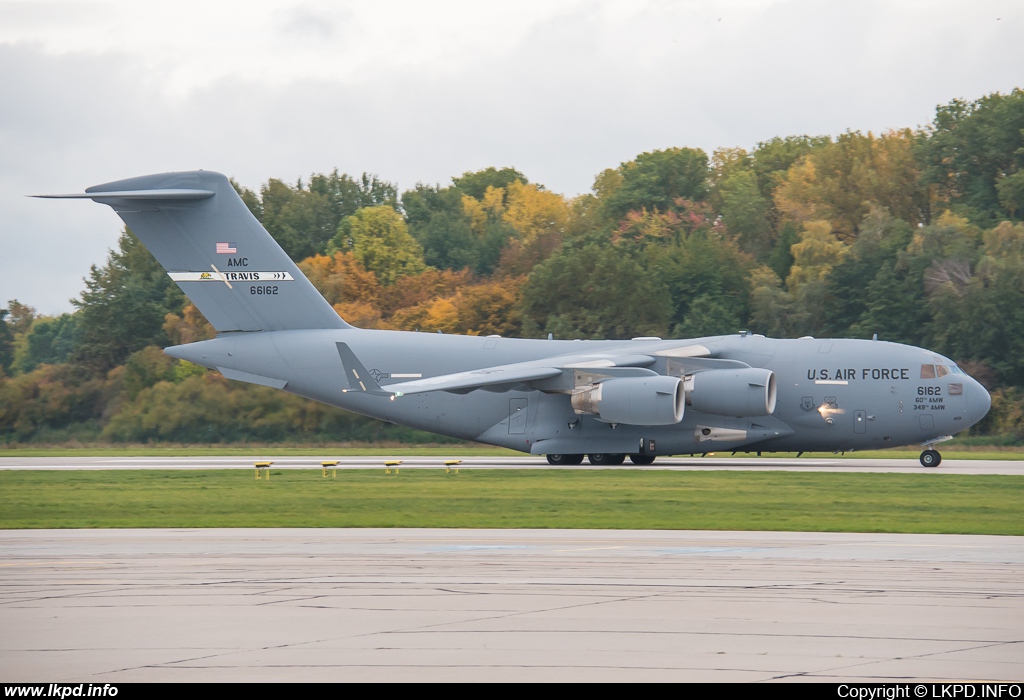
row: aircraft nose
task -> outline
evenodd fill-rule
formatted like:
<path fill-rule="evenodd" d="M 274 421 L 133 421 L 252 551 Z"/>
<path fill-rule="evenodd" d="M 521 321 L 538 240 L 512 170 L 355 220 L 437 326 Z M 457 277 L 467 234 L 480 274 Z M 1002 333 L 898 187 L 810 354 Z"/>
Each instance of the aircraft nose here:
<path fill-rule="evenodd" d="M 972 424 L 981 420 L 989 411 L 991 404 L 991 397 L 988 391 L 977 381 L 971 378 L 968 384 L 969 389 L 967 393 L 968 407 L 972 420 Z"/>

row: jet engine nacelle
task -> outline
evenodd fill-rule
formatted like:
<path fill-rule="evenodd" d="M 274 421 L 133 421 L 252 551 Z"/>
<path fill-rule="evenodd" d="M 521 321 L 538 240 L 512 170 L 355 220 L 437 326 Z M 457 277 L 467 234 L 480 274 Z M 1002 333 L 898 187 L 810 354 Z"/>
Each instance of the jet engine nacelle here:
<path fill-rule="evenodd" d="M 570 401 L 576 414 L 591 414 L 606 422 L 633 425 L 674 425 L 682 420 L 685 408 L 685 394 L 682 381 L 678 377 L 653 376 L 616 378 L 600 382 L 574 392 Z"/>
<path fill-rule="evenodd" d="M 750 417 L 770 415 L 775 411 L 777 392 L 775 375 L 771 370 L 756 368 L 745 368 L 741 369 L 721 369 L 699 372 L 687 377 L 685 385 L 686 404 L 703 413 L 739 417 Z"/>

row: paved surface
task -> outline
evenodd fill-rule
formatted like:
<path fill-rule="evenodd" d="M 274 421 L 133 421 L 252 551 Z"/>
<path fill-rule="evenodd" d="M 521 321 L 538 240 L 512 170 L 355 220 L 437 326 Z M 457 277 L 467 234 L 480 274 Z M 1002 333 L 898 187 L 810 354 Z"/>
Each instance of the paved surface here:
<path fill-rule="evenodd" d="M 856 472 L 987 474 L 1024 475 L 1024 460 L 957 460 L 946 457 L 938 468 L 924 469 L 917 459 L 891 459 L 821 458 L 806 456 L 798 459 L 715 456 L 711 457 L 659 458 L 653 466 L 639 467 L 627 461 L 624 465 L 612 467 L 595 467 L 587 462 L 575 467 L 552 467 L 540 456 L 518 457 L 463 457 L 460 468 L 490 469 L 519 469 L 540 468 L 553 469 L 721 470 L 837 471 Z M 387 455 L 376 457 L 289 456 L 256 455 L 245 457 L 0 457 L 0 470 L 51 469 L 183 469 L 252 468 L 255 460 L 272 460 L 275 468 L 319 468 L 322 460 L 339 460 L 339 467 L 352 469 L 383 468 Z M 393 457 L 402 461 L 402 468 L 443 468 L 445 457 Z"/>
<path fill-rule="evenodd" d="M 66 531 L 0 531 L 0 680 L 5 681 L 479 681 L 743 681 L 1024 680 L 1024 537 L 944 535 L 610 531 L 317 530 L 70 530 Z"/>

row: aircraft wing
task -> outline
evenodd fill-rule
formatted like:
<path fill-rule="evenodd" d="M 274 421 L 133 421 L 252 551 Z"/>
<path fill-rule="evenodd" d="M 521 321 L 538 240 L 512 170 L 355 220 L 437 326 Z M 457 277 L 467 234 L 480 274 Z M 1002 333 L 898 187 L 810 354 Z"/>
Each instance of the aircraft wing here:
<path fill-rule="evenodd" d="M 437 391 L 463 391 L 546 380 L 580 369 L 629 368 L 645 367 L 654 363 L 657 355 L 697 357 L 710 355 L 710 351 L 702 346 L 691 344 L 680 348 L 678 343 L 650 349 L 650 353 L 637 353 L 634 348 L 622 348 L 619 352 L 583 353 L 490 367 L 381 386 L 382 390 L 399 396 Z"/>
<path fill-rule="evenodd" d="M 561 367 L 538 365 L 531 363 L 517 363 L 503 366 L 497 366 L 386 385 L 382 389 L 399 395 L 423 393 L 435 391 L 454 391 L 471 389 L 494 385 L 519 383 L 544 379 L 562 374 Z"/>

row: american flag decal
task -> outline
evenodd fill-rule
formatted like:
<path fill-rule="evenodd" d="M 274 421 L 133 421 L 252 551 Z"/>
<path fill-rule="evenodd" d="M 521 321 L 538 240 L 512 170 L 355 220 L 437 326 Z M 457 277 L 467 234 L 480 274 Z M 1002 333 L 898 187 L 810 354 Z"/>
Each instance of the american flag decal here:
<path fill-rule="evenodd" d="M 236 242 L 216 242 L 216 254 L 237 254 Z"/>

